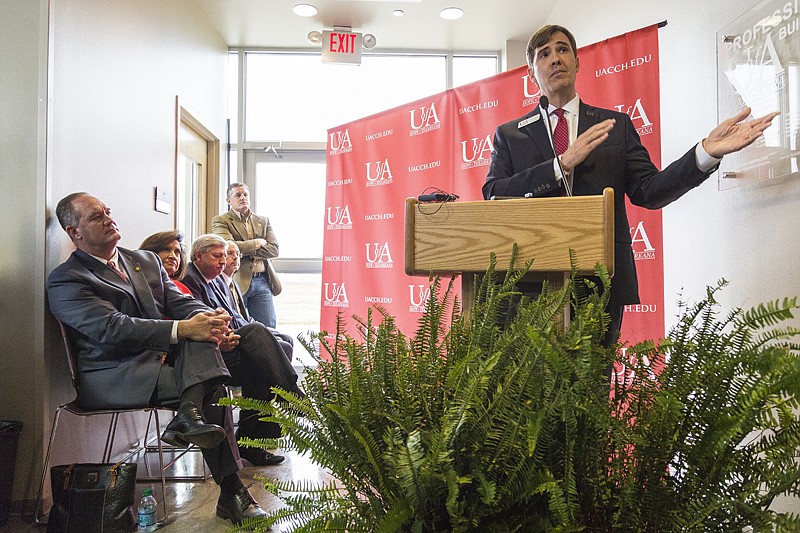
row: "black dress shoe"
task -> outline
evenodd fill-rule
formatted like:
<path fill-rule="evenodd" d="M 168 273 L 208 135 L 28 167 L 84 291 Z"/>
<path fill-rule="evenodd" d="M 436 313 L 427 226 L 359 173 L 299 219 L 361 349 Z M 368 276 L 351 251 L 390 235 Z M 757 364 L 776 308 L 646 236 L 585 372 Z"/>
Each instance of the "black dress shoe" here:
<path fill-rule="evenodd" d="M 200 410 L 191 402 L 180 407 L 176 415 L 162 434 L 161 439 L 169 444 L 184 447 L 189 444 L 193 444 L 201 448 L 213 448 L 222 442 L 225 438 L 225 430 L 219 426 L 205 423 Z"/>
<path fill-rule="evenodd" d="M 267 466 L 276 465 L 284 461 L 285 457 L 280 455 L 273 454 L 264 450 L 256 448 L 239 447 L 239 451 L 241 458 L 246 460 L 254 466 Z"/>
<path fill-rule="evenodd" d="M 261 508 L 244 485 L 232 493 L 228 493 L 221 491 L 217 504 L 216 513 L 218 517 L 229 520 L 238 526 L 247 518 L 265 517 L 267 513 Z"/>

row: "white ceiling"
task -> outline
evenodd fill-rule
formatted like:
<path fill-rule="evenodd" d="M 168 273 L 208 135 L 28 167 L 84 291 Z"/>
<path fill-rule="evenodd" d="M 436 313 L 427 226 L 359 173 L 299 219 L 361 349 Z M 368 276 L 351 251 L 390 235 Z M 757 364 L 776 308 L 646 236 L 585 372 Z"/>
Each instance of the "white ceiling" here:
<path fill-rule="evenodd" d="M 311 48 L 305 36 L 312 30 L 320 31 L 338 26 L 351 26 L 353 31 L 373 34 L 378 41 L 374 51 L 385 49 L 491 51 L 502 51 L 507 40 L 527 41 L 533 31 L 539 28 L 550 13 L 557 0 L 199 0 L 227 44 L 232 47 Z M 311 3 L 320 10 L 313 18 L 303 18 L 293 14 L 292 7 L 299 3 Z M 452 5 L 462 8 L 466 13 L 460 20 L 448 21 L 439 18 L 439 11 Z M 402 17 L 395 17 L 390 13 L 395 9 L 402 9 L 406 14 Z"/>

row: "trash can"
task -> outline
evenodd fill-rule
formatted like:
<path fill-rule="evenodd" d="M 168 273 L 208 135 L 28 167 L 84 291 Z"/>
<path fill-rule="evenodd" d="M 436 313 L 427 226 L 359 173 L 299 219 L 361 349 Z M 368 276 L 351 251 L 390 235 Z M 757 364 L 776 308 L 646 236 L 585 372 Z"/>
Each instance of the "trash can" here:
<path fill-rule="evenodd" d="M 13 478 L 17 445 L 22 426 L 22 422 L 10 421 L 0 421 L 0 527 L 4 526 L 8 521 L 10 513 Z"/>

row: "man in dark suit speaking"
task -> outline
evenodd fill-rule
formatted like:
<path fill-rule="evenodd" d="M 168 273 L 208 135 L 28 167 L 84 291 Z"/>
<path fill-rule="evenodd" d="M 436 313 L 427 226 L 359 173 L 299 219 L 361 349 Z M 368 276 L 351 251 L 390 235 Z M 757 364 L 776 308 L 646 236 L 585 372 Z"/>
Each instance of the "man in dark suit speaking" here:
<path fill-rule="evenodd" d="M 77 249 L 65 262 L 53 270 L 48 279 L 48 300 L 53 315 L 69 328 L 78 352 L 79 387 L 77 400 L 82 407 L 90 409 L 135 407 L 150 405 L 176 405 L 179 410 L 160 438 L 166 442 L 178 445 L 194 444 L 200 447 L 214 479 L 221 487 L 216 514 L 239 525 L 246 517 L 265 515 L 236 473 L 242 466 L 234 436 L 230 408 L 213 405 L 225 394 L 222 384 L 230 378 L 218 345 L 228 332 L 229 315 L 221 309 L 213 310 L 195 299 L 182 294 L 170 280 L 156 255 L 148 251 L 134 251 L 116 247 L 121 235 L 108 207 L 98 199 L 85 193 L 74 193 L 59 201 L 55 214 Z"/>
<path fill-rule="evenodd" d="M 709 135 L 679 159 L 660 172 L 653 164 L 628 115 L 588 105 L 579 99 L 574 85 L 580 67 L 575 39 L 565 27 L 550 25 L 540 29 L 530 39 L 527 49 L 528 74 L 541 90 L 540 104 L 549 101 L 546 110 L 543 104 L 526 116 L 499 126 L 495 134 L 490 168 L 483 189 L 484 198 L 508 196 L 519 197 L 540 197 L 566 195 L 600 195 L 605 187 L 614 188 L 615 244 L 615 273 L 612 283 L 609 307 L 610 321 L 607 345 L 617 341 L 625 304 L 639 303 L 638 285 L 624 198 L 626 193 L 633 204 L 650 209 L 660 209 L 702 183 L 715 170 L 723 156 L 746 147 L 761 135 L 778 112 L 742 123 L 750 114 L 749 108 L 713 129 Z M 544 114 L 548 117 L 550 127 L 545 123 Z"/>

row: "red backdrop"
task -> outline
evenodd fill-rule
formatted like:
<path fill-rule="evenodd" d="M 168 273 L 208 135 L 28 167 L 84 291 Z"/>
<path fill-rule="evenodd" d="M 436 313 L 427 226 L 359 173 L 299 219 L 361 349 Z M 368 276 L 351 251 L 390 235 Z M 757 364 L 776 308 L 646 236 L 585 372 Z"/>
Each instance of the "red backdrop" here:
<path fill-rule="evenodd" d="M 352 315 L 366 317 L 368 306 L 383 306 L 396 317 L 399 328 L 409 335 L 414 332 L 428 293 L 428 278 L 408 277 L 404 272 L 404 198 L 417 196 L 430 186 L 460 195 L 461 200 L 479 200 L 489 164 L 494 129 L 500 124 L 526 114 L 538 103 L 538 87 L 528 79 L 526 68 L 522 67 L 328 130 L 327 182 L 322 287 L 321 330 L 335 332 L 338 312 L 348 319 L 348 332 L 355 333 Z M 656 25 L 580 48 L 577 90 L 582 100 L 593 105 L 620 110 L 630 115 L 655 165 L 661 167 L 658 38 Z M 664 337 L 662 231 L 660 211 L 643 210 L 627 204 L 639 276 L 642 305 L 627 307 L 621 337 L 630 341 Z"/>

